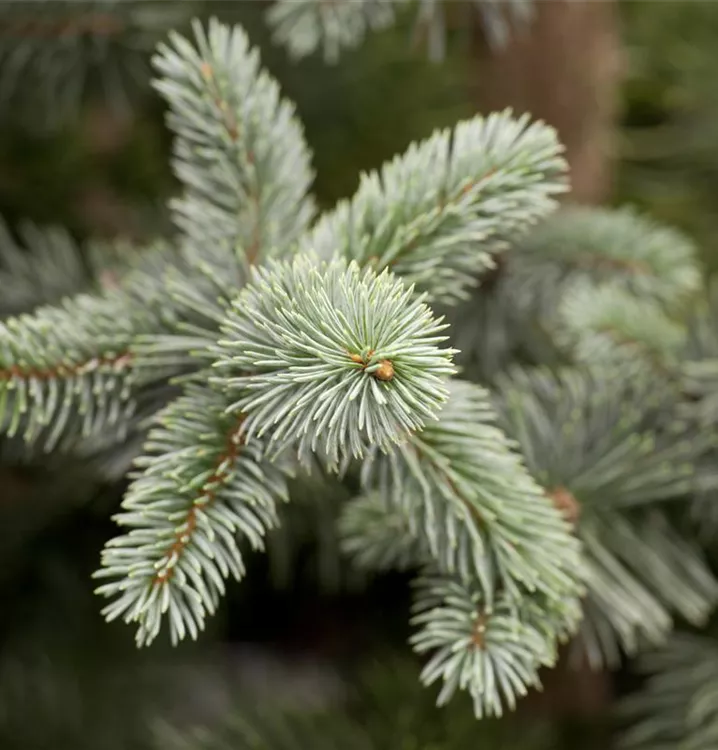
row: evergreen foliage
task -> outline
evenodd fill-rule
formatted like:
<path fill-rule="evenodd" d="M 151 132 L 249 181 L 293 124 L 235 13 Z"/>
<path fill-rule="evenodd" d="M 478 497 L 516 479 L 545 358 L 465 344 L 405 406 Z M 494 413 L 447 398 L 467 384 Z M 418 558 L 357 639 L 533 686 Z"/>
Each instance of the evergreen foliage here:
<path fill-rule="evenodd" d="M 77 115 L 89 90 L 102 90 L 109 104 L 117 111 L 126 111 L 129 97 L 147 83 L 147 56 L 169 26 L 179 25 L 188 20 L 188 10 L 180 4 L 164 7 L 159 12 L 155 4 L 122 0 L 80 0 L 76 2 L 45 0 L 9 0 L 0 5 L 0 104 L 5 112 L 21 115 L 25 123 L 37 128 L 56 127 Z"/>
<path fill-rule="evenodd" d="M 658 301 L 673 309 L 700 288 L 700 274 L 695 261 L 695 250 L 691 242 L 678 232 L 662 226 L 630 209 L 623 208 L 614 210 L 573 206 L 563 209 L 561 222 L 546 222 L 536 231 L 527 236 L 519 248 L 520 260 L 513 269 L 518 289 L 526 288 L 522 295 L 538 296 L 537 303 L 543 312 L 560 295 L 560 291 L 582 278 L 596 283 L 608 282 L 643 299 Z"/>
<path fill-rule="evenodd" d="M 664 644 L 678 619 L 703 626 L 718 598 L 718 585 L 691 530 L 678 521 L 688 507 L 701 514 L 713 489 L 715 447 L 704 417 L 715 399 L 715 322 L 706 300 L 692 310 L 690 297 L 700 293 L 700 273 L 690 241 L 629 211 L 553 209 L 566 186 L 566 167 L 553 129 L 507 112 L 478 117 L 434 134 L 362 179 L 354 196 L 315 219 L 310 155 L 297 115 L 261 65 L 243 30 L 214 22 L 193 27 L 193 41 L 174 33 L 154 58 L 157 90 L 168 104 L 168 125 L 175 137 L 173 166 L 183 192 L 172 204 L 177 234 L 118 265 L 110 283 L 84 287 L 78 263 L 70 263 L 67 280 L 48 287 L 43 269 L 28 283 L 28 267 L 11 238 L 2 236 L 2 283 L 21 281 L 0 326 L 0 423 L 6 435 L 82 454 L 89 440 L 119 444 L 146 434 L 136 415 L 153 414 L 116 521 L 121 531 L 103 550 L 97 592 L 108 599 L 103 615 L 135 624 L 137 645 L 147 645 L 167 630 L 173 643 L 198 636 L 220 605 L 227 579 L 245 576 L 247 550 L 268 548 L 295 486 L 327 472 L 354 490 L 335 512 L 341 548 L 369 573 L 397 569 L 417 574 L 411 645 L 424 657 L 423 683 L 440 683 L 439 704 L 466 691 L 477 717 L 500 716 L 540 681 L 540 669 L 556 664 L 561 645 L 571 639 L 595 667 L 616 666 L 624 655 Z M 712 737 L 713 688 L 675 666 L 684 650 L 697 663 L 706 645 L 679 639 L 651 664 L 659 672 L 636 709 L 645 717 L 626 741 L 639 748 L 656 738 Z M 60 234 L 28 234 L 28 244 L 59 246 L 64 257 L 76 257 L 72 244 Z M 266 747 L 297 739 L 277 728 Z M 303 47 L 317 46 L 321 34 L 312 26 Z M 38 268 L 51 268 L 45 249 L 37 249 Z M 318 12 L 315 3 L 296 4 L 297 14 Z M 378 2 L 365 7 L 382 14 L 391 4 Z M 360 23 L 384 23 L 379 14 Z"/>
<path fill-rule="evenodd" d="M 32 313 L 8 318 L 1 323 L 0 360 L 0 394 L 5 431 L 10 437 L 20 432 L 29 443 L 40 438 L 49 451 L 63 438 L 76 439 L 117 429 L 121 436 L 134 407 L 131 393 L 135 368 L 131 348 L 136 336 L 149 327 L 161 330 L 173 323 L 171 311 L 164 304 L 165 295 L 156 278 L 157 268 L 164 268 L 165 248 L 159 247 L 142 254 L 138 268 L 129 270 L 120 284 L 106 288 L 98 294 L 86 293 L 64 299 L 57 307 L 41 307 Z"/>
<path fill-rule="evenodd" d="M 402 517 L 413 535 L 427 546 L 430 557 L 437 560 L 441 569 L 467 580 L 474 579 L 488 606 L 503 591 L 512 599 L 520 600 L 522 589 L 562 595 L 572 590 L 569 571 L 577 565 L 577 546 L 565 537 L 565 526 L 558 512 L 548 503 L 542 502 L 544 493 L 527 474 L 518 456 L 510 450 L 511 445 L 497 428 L 488 393 L 478 385 L 455 380 L 450 382 L 451 396 L 436 422 L 428 424 L 389 455 L 383 455 L 375 450 L 363 467 L 363 480 L 367 492 L 382 498 L 390 515 Z M 553 549 L 553 541 L 563 539 L 567 545 L 561 550 Z"/>
<path fill-rule="evenodd" d="M 266 531 L 277 523 L 277 504 L 288 495 L 280 467 L 263 459 L 264 446 L 258 442 L 244 444 L 241 419 L 222 414 L 222 395 L 192 386 L 157 417 L 157 426 L 150 431 L 137 466 L 143 470 L 126 495 L 122 511 L 115 519 L 130 532 L 107 543 L 98 577 L 120 579 L 99 587 L 98 592 L 116 598 L 103 612 L 109 621 L 123 615 L 127 621 L 138 621 L 137 639 L 139 646 L 151 642 L 159 632 L 164 615 L 168 620 L 173 643 L 189 634 L 196 639 L 208 613 L 214 613 L 225 589 L 224 578 L 242 578 L 244 566 L 236 537 L 246 538 L 253 547 L 261 549 Z"/>
<path fill-rule="evenodd" d="M 322 48 L 324 59 L 334 63 L 343 51 L 358 46 L 368 33 L 392 26 L 407 6 L 418 6 L 413 10 L 415 27 L 425 32 L 429 51 L 433 58 L 443 57 L 445 47 L 446 19 L 445 3 L 441 0 L 366 0 L 362 2 L 326 3 L 321 0 L 277 0 L 267 12 L 268 22 L 273 28 L 275 41 L 286 46 L 293 58 L 302 58 Z M 470 10 L 479 14 L 491 42 L 496 45 L 503 45 L 509 37 L 510 21 L 524 22 L 531 16 L 532 0 L 472 0 Z"/>
<path fill-rule="evenodd" d="M 90 281 L 81 250 L 70 235 L 61 228 L 43 229 L 27 222 L 20 230 L 22 243 L 17 241 L 6 226 L 0 224 L 0 246 L 2 250 L 0 257 L 0 286 L 3 291 L 0 314 L 4 317 L 29 311 L 42 304 L 53 304 L 69 294 L 73 294 L 89 285 Z"/>
<path fill-rule="evenodd" d="M 308 147 L 292 105 L 281 99 L 277 83 L 260 68 L 258 52 L 251 49 L 246 35 L 215 24 L 206 35 L 195 23 L 196 49 L 178 34 L 172 34 L 169 44 L 160 46 L 154 65 L 159 77 L 154 85 L 169 105 L 167 124 L 175 134 L 173 168 L 186 190 L 181 199 L 173 202 L 176 223 L 186 240 L 200 244 L 226 244 L 228 252 L 242 250 L 249 265 L 289 245 L 308 224 L 313 214 L 312 201 L 307 192 L 313 178 Z"/>
<path fill-rule="evenodd" d="M 432 317 L 431 310 L 393 275 L 363 271 L 355 263 L 348 267 L 341 261 L 318 267 L 312 256 L 299 256 L 295 260 L 255 274 L 255 280 L 234 301 L 221 331 L 227 338 L 219 341 L 220 355 L 215 365 L 221 374 L 217 379 L 230 396 L 239 396 L 227 411 L 246 417 L 243 430 L 247 441 L 269 433 L 269 445 L 274 453 L 293 446 L 301 460 L 318 451 L 333 464 L 345 456 L 362 457 L 366 444 L 385 449 L 434 418 L 448 395 L 443 381 L 453 373 L 450 350 L 436 347 L 447 337 L 438 335 L 444 327 Z"/>
<path fill-rule="evenodd" d="M 574 526 L 588 567 L 584 621 L 582 627 L 583 645 L 590 663 L 618 665 L 621 651 L 635 652 L 642 642 L 662 643 L 671 628 L 674 613 L 698 625 L 704 624 L 718 597 L 718 584 L 707 565 L 700 548 L 673 529 L 665 507 L 671 501 L 682 502 L 691 495 L 696 463 L 705 447 L 669 410 L 677 401 L 673 386 L 654 374 L 620 365 L 608 372 L 602 368 L 553 372 L 541 369 L 517 370 L 502 378 L 498 395 L 503 427 L 519 442 L 529 468 Z"/>
<path fill-rule="evenodd" d="M 379 171 L 363 175 L 353 200 L 340 202 L 332 212 L 324 215 L 300 245 L 300 251 L 312 251 L 324 258 L 337 254 L 378 269 L 388 268 L 428 292 L 432 299 L 451 304 L 465 297 L 467 289 L 477 285 L 480 273 L 494 266 L 494 257 L 555 206 L 555 197 L 566 190 L 565 164 L 554 131 L 540 123 L 531 123 L 527 116 L 515 118 L 507 111 L 460 123 L 451 131 L 439 132 L 420 144 L 415 144 Z"/>
<path fill-rule="evenodd" d="M 642 693 L 633 697 L 624 704 L 623 712 L 636 723 L 624 736 L 622 747 L 646 750 L 661 750 L 671 748 L 690 750 L 713 747 L 718 741 L 718 697 L 716 693 L 718 682 L 718 647 L 714 639 L 685 634 L 674 636 L 663 650 L 646 655 L 642 660 L 641 668 L 648 676 L 647 685 Z"/>

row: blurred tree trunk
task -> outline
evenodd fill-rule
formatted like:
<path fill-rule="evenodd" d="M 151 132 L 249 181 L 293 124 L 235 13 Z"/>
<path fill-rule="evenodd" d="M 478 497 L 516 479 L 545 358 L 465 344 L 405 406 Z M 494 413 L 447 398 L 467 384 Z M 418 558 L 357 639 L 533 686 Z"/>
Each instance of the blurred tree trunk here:
<path fill-rule="evenodd" d="M 474 97 L 483 113 L 510 107 L 517 113 L 527 112 L 555 127 L 566 149 L 566 156 L 570 166 L 571 188 L 570 201 L 587 204 L 601 204 L 611 197 L 615 164 L 614 143 L 620 104 L 621 53 L 616 0 L 533 0 L 533 16 L 527 24 L 512 24 L 509 41 L 502 49 L 490 48 L 479 24 L 476 32 L 478 61 Z M 612 699 L 611 677 L 607 672 L 594 672 L 587 666 L 571 669 L 563 658 L 558 668 L 545 674 L 545 692 L 532 696 L 528 706 L 551 715 L 600 716 Z"/>
<path fill-rule="evenodd" d="M 476 81 L 475 99 L 483 112 L 512 107 L 516 113 L 528 112 L 556 127 L 564 144 L 571 169 L 572 200 L 583 203 L 601 203 L 610 196 L 613 180 L 613 141 L 618 113 L 618 87 L 620 80 L 620 44 L 616 0 L 535 0 L 533 16 L 527 24 L 513 24 L 508 44 L 500 49 L 490 49 L 481 30 L 477 29 L 479 65 Z"/>

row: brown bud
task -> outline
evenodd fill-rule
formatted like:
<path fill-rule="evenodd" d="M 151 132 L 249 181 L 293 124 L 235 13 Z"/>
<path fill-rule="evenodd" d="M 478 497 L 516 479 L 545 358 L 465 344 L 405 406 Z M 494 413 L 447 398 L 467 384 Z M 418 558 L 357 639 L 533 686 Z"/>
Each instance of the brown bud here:
<path fill-rule="evenodd" d="M 201 73 L 205 80 L 209 81 L 212 77 L 212 73 L 213 73 L 211 65 L 207 62 L 203 62 L 200 67 Z"/>
<path fill-rule="evenodd" d="M 554 505 L 563 515 L 566 520 L 574 526 L 579 519 L 580 515 L 580 505 L 572 493 L 567 489 L 563 487 L 559 487 L 547 492 L 547 496 L 551 499 Z"/>
<path fill-rule="evenodd" d="M 395 373 L 392 362 L 388 360 L 382 360 L 378 368 L 374 374 L 377 379 L 384 381 L 389 381 L 393 379 Z"/>

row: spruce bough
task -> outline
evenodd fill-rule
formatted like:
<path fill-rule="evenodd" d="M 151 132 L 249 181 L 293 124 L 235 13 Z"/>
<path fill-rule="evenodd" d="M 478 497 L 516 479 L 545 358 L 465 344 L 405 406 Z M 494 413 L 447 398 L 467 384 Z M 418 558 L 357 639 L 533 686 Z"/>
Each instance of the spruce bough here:
<path fill-rule="evenodd" d="M 351 479 L 360 493 L 337 511 L 341 547 L 358 566 L 374 572 L 395 568 L 417 571 L 411 645 L 427 658 L 422 680 L 441 683 L 440 703 L 462 689 L 471 695 L 476 716 L 500 715 L 539 681 L 539 669 L 556 663 L 561 643 L 569 639 L 596 664 L 614 663 L 620 654 L 665 639 L 676 615 L 702 623 L 718 597 L 718 588 L 697 546 L 669 526 L 667 507 L 691 495 L 694 470 L 712 447 L 694 438 L 692 418 L 680 410 L 686 333 L 675 313 L 697 286 L 698 273 L 690 243 L 681 242 L 678 255 L 665 251 L 676 235 L 622 212 L 554 212 L 568 182 L 561 146 L 550 126 L 505 112 L 478 117 L 436 133 L 361 180 L 355 195 L 319 217 L 309 190 L 314 173 L 301 125 L 241 30 L 212 21 L 206 29 L 195 23 L 193 40 L 174 34 L 155 56 L 156 88 L 166 101 L 181 195 L 172 204 L 177 234 L 165 245 L 140 251 L 112 288 L 96 290 L 0 323 L 0 425 L 47 449 L 80 450 L 99 435 L 121 439 L 139 428 L 133 414 L 157 407 L 116 520 L 121 532 L 105 546 L 97 576 L 107 618 L 134 624 L 138 645 L 148 645 L 166 630 L 174 642 L 197 637 L 219 605 L 229 578 L 243 578 L 247 549 L 263 550 L 291 496 L 287 479 L 303 480 L 312 464 Z M 499 361 L 520 352 L 522 364 L 498 377 L 473 375 L 472 361 Z M 526 345 L 525 330 L 532 324 L 545 331 L 542 350 Z M 656 325 L 669 318 L 674 326 L 669 347 L 656 339 Z M 658 359 L 661 370 L 660 396 L 645 377 Z M 460 352 L 450 347 L 455 337 L 472 345 Z M 642 304 L 641 325 L 626 317 Z M 663 579 L 649 568 L 659 558 Z M 557 367 L 532 367 L 550 359 Z"/>

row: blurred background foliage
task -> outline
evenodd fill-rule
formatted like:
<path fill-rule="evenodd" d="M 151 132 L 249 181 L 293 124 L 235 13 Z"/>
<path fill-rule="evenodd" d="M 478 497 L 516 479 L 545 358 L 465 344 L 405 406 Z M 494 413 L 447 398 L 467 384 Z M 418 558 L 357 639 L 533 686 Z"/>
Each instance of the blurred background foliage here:
<path fill-rule="evenodd" d="M 718 214 L 715 209 L 718 190 L 718 94 L 715 85 L 717 59 L 712 51 L 718 39 L 718 6 L 708 2 L 683 3 L 670 1 L 651 3 L 625 3 L 621 5 L 624 52 L 623 103 L 620 147 L 618 153 L 618 179 L 615 201 L 635 203 L 670 224 L 683 228 L 698 241 L 710 272 L 717 270 Z"/>
<path fill-rule="evenodd" d="M 382 750 L 458 750 L 479 746 L 493 750 L 544 750 L 608 748 L 612 719 L 605 709 L 614 690 L 624 691 L 632 684 L 629 676 L 565 683 L 562 670 L 548 675 L 546 696 L 529 699 L 515 718 L 477 725 L 459 700 L 442 710 L 433 708 L 434 692 L 419 687 L 415 662 L 396 662 L 393 653 L 402 650 L 408 634 L 406 581 L 400 576 L 381 578 L 355 594 L 351 572 L 340 569 L 329 537 L 321 532 L 331 523 L 337 487 L 328 482 L 302 507 L 307 532 L 292 541 L 292 560 L 281 559 L 282 542 L 232 594 L 198 647 L 137 652 L 123 627 L 111 628 L 101 622 L 90 579 L 100 547 L 112 532 L 108 509 L 115 508 L 124 489 L 76 468 L 15 464 L 6 458 L 12 447 L 4 444 L 0 484 L 0 747 L 7 750 L 183 750 L 270 747 L 261 727 L 281 725 L 279 718 L 256 712 L 267 694 L 287 697 L 286 711 L 297 711 L 290 697 L 315 701 L 301 711 L 340 746 Z M 477 111 L 476 80 L 490 73 L 460 23 L 451 33 L 444 61 L 430 62 L 424 46 L 414 40 L 408 18 L 327 66 L 318 55 L 294 64 L 271 40 L 263 18 L 264 2 L 144 3 L 145 11 L 159 13 L 155 30 L 134 43 L 131 68 L 118 68 L 123 95 L 108 98 L 106 82 L 88 73 L 86 96 L 57 100 L 29 84 L 13 92 L 0 87 L 0 175 L 0 213 L 13 228 L 21 220 L 62 225 L 78 238 L 119 235 L 142 238 L 168 228 L 163 202 L 175 190 L 169 166 L 170 146 L 160 103 L 146 83 L 146 60 L 165 23 L 182 29 L 192 15 L 212 13 L 243 24 L 288 97 L 295 101 L 315 155 L 316 193 L 323 207 L 353 192 L 360 171 L 375 167 L 430 131 Z M 718 3 L 668 0 L 650 3 L 620 2 L 621 69 L 617 84 L 619 103 L 613 154 L 614 188 L 607 202 L 637 204 L 658 219 L 685 229 L 702 249 L 708 273 L 718 270 L 718 89 L 715 85 Z M 9 2 L 0 7 L 0 52 L 16 32 Z M 382 669 L 365 661 L 388 651 Z M 237 727 L 236 707 L 242 705 L 248 724 Z M 297 736 L 281 747 L 309 747 Z"/>

